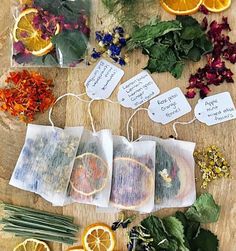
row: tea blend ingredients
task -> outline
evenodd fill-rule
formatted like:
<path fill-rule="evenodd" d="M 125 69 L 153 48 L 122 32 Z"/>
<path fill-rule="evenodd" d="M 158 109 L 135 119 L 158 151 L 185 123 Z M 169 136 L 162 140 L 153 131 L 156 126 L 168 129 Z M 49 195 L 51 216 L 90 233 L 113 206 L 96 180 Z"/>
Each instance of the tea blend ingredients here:
<path fill-rule="evenodd" d="M 2 231 L 11 233 L 17 236 L 37 239 L 62 243 L 70 244 L 70 245 L 77 241 L 76 236 L 79 230 L 79 226 L 73 223 L 73 218 L 68 216 L 63 216 L 37 210 L 13 205 L 2 202 L 1 207 L 4 213 L 0 221 Z"/>
<path fill-rule="evenodd" d="M 205 223 L 214 222 L 219 218 L 220 207 L 215 202 L 211 194 L 207 193 L 199 197 L 192 207 L 189 208 L 186 213 L 178 212 L 173 216 L 166 217 L 161 219 L 155 216 L 150 216 L 145 219 L 137 226 L 133 227 L 129 233 L 129 237 L 128 250 L 136 251 L 140 250 L 173 251 L 179 250 L 190 251 L 202 250 L 203 251 L 218 251 L 218 240 L 216 236 L 208 230 L 202 229 L 200 223 Z"/>
<path fill-rule="evenodd" d="M 178 15 L 188 15 L 196 13 L 201 5 L 203 0 L 192 0 L 187 2 L 182 0 L 168 1 L 170 0 L 160 0 L 161 5 L 165 10 L 171 14 Z"/>
<path fill-rule="evenodd" d="M 151 73 L 158 72 L 169 72 L 176 78 L 180 78 L 182 74 L 186 61 L 190 60 L 196 62 L 200 60 L 202 56 L 212 51 L 213 47 L 211 42 L 197 20 L 189 16 L 180 16 L 172 21 L 158 21 L 142 27 L 137 28 L 133 33 L 130 40 L 128 42 L 128 49 L 141 48 L 144 55 L 148 55 L 149 59 L 148 64 L 146 67 Z"/>
<path fill-rule="evenodd" d="M 202 183 L 201 187 L 205 189 L 206 189 L 209 184 L 213 181 L 224 177 L 225 178 L 230 178 L 231 176 L 231 168 L 229 164 L 223 155 L 222 152 L 219 147 L 213 145 L 208 147 L 201 150 L 195 151 L 194 155 L 197 166 L 200 170 L 202 174 Z"/>
<path fill-rule="evenodd" d="M 82 241 L 84 249 L 88 251 L 95 251 L 99 250 L 108 251 L 113 251 L 115 247 L 116 241 L 116 239 L 114 233 L 110 227 L 105 224 L 101 223 L 98 223 L 90 225 L 84 230 L 82 237 Z"/>
<path fill-rule="evenodd" d="M 120 227 L 124 228 L 123 229 L 127 228 L 129 224 L 130 224 L 135 220 L 136 216 L 136 215 L 131 216 L 127 217 L 124 216 L 126 215 L 122 212 L 120 215 L 120 219 L 112 224 L 112 227 L 111 227 L 113 231 L 115 231 Z"/>
<path fill-rule="evenodd" d="M 121 27 L 115 27 L 112 32 L 110 31 L 97 31 L 96 34 L 96 40 L 99 46 L 98 50 L 94 48 L 92 53 L 91 56 L 93 59 L 97 59 L 101 57 L 104 54 L 108 55 L 115 63 L 119 63 L 122 66 L 128 63 L 128 58 L 126 54 L 124 53 L 124 49 L 126 46 L 128 38 L 129 40 L 129 35 L 125 33 L 124 29 Z"/>
<path fill-rule="evenodd" d="M 13 250 L 14 251 L 50 251 L 50 249 L 46 243 L 35 239 L 26 239 L 25 241 L 16 246 Z"/>
<path fill-rule="evenodd" d="M 196 95 L 196 89 L 199 90 L 200 98 L 204 98 L 211 92 L 210 86 L 213 85 L 218 86 L 225 82 L 228 83 L 234 83 L 233 76 L 234 75 L 232 71 L 226 67 L 223 58 L 229 61 L 234 64 L 236 63 L 236 43 L 232 43 L 229 36 L 223 32 L 231 31 L 227 18 L 223 17 L 222 19 L 222 23 L 218 23 L 217 21 L 213 21 L 209 26 L 209 29 L 207 33 L 209 38 L 214 46 L 211 55 L 208 55 L 207 59 L 208 63 L 202 68 L 198 68 L 197 73 L 190 75 L 188 90 L 185 96 L 189 98 L 194 98 Z M 208 27 L 208 21 L 205 16 L 203 20 L 203 26 L 206 31 Z"/>
<path fill-rule="evenodd" d="M 31 72 L 24 70 L 25 71 L 13 72 L 10 73 L 6 80 L 7 86 L 8 87 L 0 89 L 0 110 L 5 111 L 16 117 L 21 121 L 28 123 L 34 120 L 35 114 L 45 112 L 54 103 L 55 99 L 52 90 L 52 80 L 47 79 L 38 72 Z"/>

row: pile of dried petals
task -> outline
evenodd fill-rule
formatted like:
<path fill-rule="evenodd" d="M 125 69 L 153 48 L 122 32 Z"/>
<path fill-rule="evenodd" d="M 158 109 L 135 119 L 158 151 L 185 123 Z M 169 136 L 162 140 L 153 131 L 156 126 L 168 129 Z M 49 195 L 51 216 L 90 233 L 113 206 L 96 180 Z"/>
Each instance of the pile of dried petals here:
<path fill-rule="evenodd" d="M 234 64 L 236 63 L 236 43 L 231 43 L 228 35 L 223 34 L 224 31 L 231 31 L 227 18 L 223 17 L 222 19 L 222 23 L 218 23 L 216 20 L 212 22 L 209 27 L 208 35 L 214 46 L 211 56 L 208 55 L 208 62 L 206 66 L 198 69 L 197 73 L 190 76 L 188 90 L 186 94 L 187 98 L 194 98 L 196 94 L 195 89 L 200 89 L 200 98 L 205 98 L 211 90 L 208 86 L 213 85 L 217 86 L 225 82 L 230 83 L 234 83 L 233 77 L 233 72 L 225 66 L 225 62 L 221 59 L 223 58 L 229 61 Z M 206 16 L 203 20 L 203 28 L 206 30 L 208 27 L 208 22 Z"/>
<path fill-rule="evenodd" d="M 18 117 L 19 120 L 28 123 L 34 120 L 34 117 L 37 112 L 44 112 L 55 102 L 55 98 L 52 92 L 52 81 L 44 78 L 40 73 L 36 72 L 29 72 L 25 70 L 19 72 L 11 72 L 8 77 L 6 81 L 9 85 L 5 88 L 0 89 L 0 110 L 8 112 L 12 115 Z"/>
<path fill-rule="evenodd" d="M 219 148 L 213 145 L 203 149 L 194 152 L 195 161 L 201 172 L 203 181 L 201 187 L 205 189 L 207 188 L 208 184 L 212 181 L 223 177 L 227 177 L 227 178 L 231 177 L 231 172 L 230 165 L 228 164 Z"/>

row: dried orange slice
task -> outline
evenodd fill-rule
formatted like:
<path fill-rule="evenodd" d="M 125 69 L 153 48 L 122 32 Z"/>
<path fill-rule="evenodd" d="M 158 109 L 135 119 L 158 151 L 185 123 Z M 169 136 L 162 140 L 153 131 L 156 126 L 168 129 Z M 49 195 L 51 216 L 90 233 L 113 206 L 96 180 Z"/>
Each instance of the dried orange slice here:
<path fill-rule="evenodd" d="M 115 237 L 114 233 L 110 227 L 105 224 L 101 223 L 96 223 L 98 224 L 93 224 L 88 226 L 84 231 L 82 236 L 82 240 L 83 246 L 86 251 L 113 251 L 115 246 L 116 240 L 115 242 Z"/>
<path fill-rule="evenodd" d="M 66 250 L 67 251 L 85 251 L 82 246 L 73 246 L 75 247 L 71 247 Z"/>
<path fill-rule="evenodd" d="M 112 204 L 119 208 L 131 210 L 140 207 L 148 201 L 153 194 L 154 188 L 154 179 L 153 175 L 151 171 L 147 166 L 140 162 L 134 159 L 128 158 L 120 157 L 114 159 L 113 166 L 112 189 L 111 193 L 110 200 Z"/>
<path fill-rule="evenodd" d="M 13 35 L 15 42 L 21 41 L 29 52 L 36 56 L 42 56 L 48 53 L 53 49 L 53 45 L 50 39 L 44 39 L 41 37 L 42 33 L 41 31 L 36 29 L 33 25 L 33 21 L 38 12 L 38 10 L 34 8 L 28 8 L 23 11 L 19 16 L 16 21 L 13 31 Z M 59 33 L 60 29 L 60 27 L 58 23 L 57 25 L 55 35 Z"/>
<path fill-rule="evenodd" d="M 231 3 L 231 0 L 203 0 L 203 3 L 204 5 L 209 11 L 214 12 L 221 12 L 225 10 L 230 7 Z"/>
<path fill-rule="evenodd" d="M 13 251 L 50 251 L 50 249 L 47 244 L 41 241 L 39 241 L 35 239 L 26 239 L 26 240 L 15 247 Z"/>
<path fill-rule="evenodd" d="M 168 12 L 175 15 L 187 15 L 192 14 L 197 12 L 199 8 L 203 1 L 203 0 L 164 0 L 160 0 L 161 6 Z"/>
<path fill-rule="evenodd" d="M 32 5 L 32 0 L 19 0 L 20 2 L 20 4 L 25 5 Z"/>
<path fill-rule="evenodd" d="M 96 155 L 92 153 L 85 153 L 75 158 L 74 167 L 72 173 L 70 182 L 71 188 L 72 197 L 77 193 L 81 195 L 87 196 L 91 196 L 103 190 L 106 185 L 107 181 L 108 171 L 108 167 L 106 163 L 103 159 Z"/>

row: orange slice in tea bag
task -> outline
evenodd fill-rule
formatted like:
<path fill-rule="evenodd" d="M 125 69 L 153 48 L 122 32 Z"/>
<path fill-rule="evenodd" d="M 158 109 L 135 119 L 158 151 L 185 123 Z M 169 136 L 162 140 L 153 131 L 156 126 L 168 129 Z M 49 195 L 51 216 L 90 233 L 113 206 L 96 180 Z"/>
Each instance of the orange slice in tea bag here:
<path fill-rule="evenodd" d="M 146 203 L 150 198 L 153 194 L 154 188 L 154 179 L 153 175 L 151 171 L 147 166 L 140 162 L 134 159 L 121 157 L 114 159 L 113 166 L 112 190 L 110 199 L 112 204 L 119 208 L 125 209 L 129 209 L 131 210 L 140 207 Z"/>
<path fill-rule="evenodd" d="M 94 195 L 95 194 L 103 190 L 106 185 L 107 181 L 108 171 L 108 166 L 104 160 L 98 156 L 94 154 L 90 153 L 85 153 L 75 158 L 74 167 L 72 173 L 70 182 L 72 193 L 77 193 L 81 195 L 88 196 Z"/>

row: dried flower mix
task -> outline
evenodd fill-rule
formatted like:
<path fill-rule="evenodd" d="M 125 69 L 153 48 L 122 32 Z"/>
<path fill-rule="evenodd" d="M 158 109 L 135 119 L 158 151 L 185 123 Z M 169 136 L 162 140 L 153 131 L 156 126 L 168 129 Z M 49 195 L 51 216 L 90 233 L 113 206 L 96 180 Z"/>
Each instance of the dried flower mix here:
<path fill-rule="evenodd" d="M 96 40 L 98 44 L 99 48 L 97 49 L 93 48 L 93 52 L 92 52 L 91 56 L 93 59 L 97 59 L 101 57 L 104 54 L 108 55 L 114 62 L 120 64 L 121 66 L 126 65 L 127 62 L 128 64 L 128 57 L 123 52 L 129 38 L 129 35 L 125 33 L 124 29 L 121 27 L 115 27 L 112 32 L 108 31 L 97 31 L 96 34 Z"/>
<path fill-rule="evenodd" d="M 45 79 L 40 73 L 36 72 L 31 72 L 24 70 L 17 72 L 11 72 L 6 80 L 7 86 L 8 87 L 0 89 L 0 110 L 5 111 L 16 117 L 21 121 L 28 123 L 34 120 L 35 115 L 40 112 L 41 113 L 45 112 L 54 102 L 55 98 L 52 91 L 52 80 Z"/>
<path fill-rule="evenodd" d="M 23 65 L 42 65 L 49 66 L 72 67 L 77 66 L 80 62 L 84 60 L 90 34 L 89 22 L 90 8 L 90 1 L 76 0 L 73 1 L 65 0 L 52 1 L 48 0 L 35 0 L 30 4 L 24 4 L 19 6 L 20 15 L 17 17 L 13 33 L 14 40 L 13 45 L 13 62 Z M 29 27 L 28 23 L 33 23 Z M 35 34 L 37 34 L 37 39 L 35 39 Z"/>
<path fill-rule="evenodd" d="M 225 177 L 226 178 L 232 177 L 231 176 L 231 169 L 229 164 L 223 155 L 219 147 L 213 145 L 208 147 L 201 150 L 195 151 L 194 155 L 196 163 L 202 174 L 202 179 L 203 181 L 201 187 L 205 189 L 206 189 L 210 182 L 217 179 Z"/>
<path fill-rule="evenodd" d="M 207 33 L 209 38 L 213 44 L 214 47 L 212 53 L 207 57 L 208 63 L 202 68 L 198 68 L 197 73 L 190 75 L 188 90 L 185 96 L 189 98 L 194 98 L 196 95 L 196 89 L 199 90 L 200 98 L 204 98 L 211 92 L 210 86 L 213 85 L 218 86 L 225 82 L 228 83 L 234 83 L 233 77 L 233 73 L 230 69 L 225 66 L 224 58 L 234 64 L 236 63 L 236 43 L 232 43 L 228 35 L 223 33 L 224 32 L 231 31 L 227 18 L 223 17 L 222 19 L 222 23 L 218 23 L 217 21 L 213 21 L 209 26 L 209 29 Z M 204 30 L 207 30 L 208 26 L 208 21 L 205 16 L 202 23 Z"/>
<path fill-rule="evenodd" d="M 130 217 L 125 217 L 125 215 L 123 211 L 122 213 L 121 211 L 119 220 L 113 223 L 111 228 L 114 232 L 115 231 L 119 228 L 122 227 L 124 229 L 126 229 L 130 223 L 131 224 L 135 219 L 136 217 L 136 215 L 128 216 Z"/>

